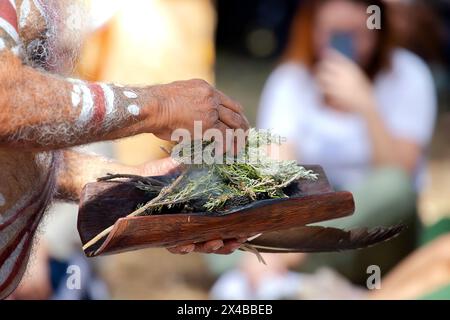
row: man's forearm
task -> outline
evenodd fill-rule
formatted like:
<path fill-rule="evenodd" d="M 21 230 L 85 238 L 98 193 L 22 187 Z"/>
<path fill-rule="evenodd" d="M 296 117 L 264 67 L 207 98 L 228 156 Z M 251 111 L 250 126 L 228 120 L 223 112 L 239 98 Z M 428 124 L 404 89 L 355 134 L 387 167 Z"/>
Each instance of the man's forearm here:
<path fill-rule="evenodd" d="M 112 160 L 96 155 L 91 155 L 78 152 L 71 150 L 66 150 L 62 152 L 62 164 L 59 169 L 57 181 L 57 196 L 60 200 L 69 201 L 78 201 L 82 190 L 87 183 L 96 182 L 98 178 L 104 177 L 108 174 L 134 175 L 141 176 L 158 176 L 177 173 L 180 169 L 180 164 L 172 158 L 168 158 L 152 161 L 135 166 L 130 166 L 124 165 Z"/>
<path fill-rule="evenodd" d="M 60 200 L 71 201 L 78 201 L 82 190 L 87 183 L 94 182 L 99 178 L 105 176 L 110 173 L 115 174 L 130 174 L 137 175 L 142 173 L 139 167 L 127 166 L 100 156 L 85 154 L 70 150 L 65 150 L 63 153 L 63 157 L 62 164 L 59 171 L 57 183 L 58 189 L 57 196 Z"/>
<path fill-rule="evenodd" d="M 104 84 L 90 83 L 79 80 L 66 79 L 41 72 L 22 65 L 18 59 L 11 54 L 2 53 L 0 63 L 0 147 L 19 147 L 27 149 L 44 150 L 50 150 L 104 140 L 133 135 L 151 127 L 149 114 L 157 115 L 157 101 L 152 95 L 150 89 L 135 88 Z"/>

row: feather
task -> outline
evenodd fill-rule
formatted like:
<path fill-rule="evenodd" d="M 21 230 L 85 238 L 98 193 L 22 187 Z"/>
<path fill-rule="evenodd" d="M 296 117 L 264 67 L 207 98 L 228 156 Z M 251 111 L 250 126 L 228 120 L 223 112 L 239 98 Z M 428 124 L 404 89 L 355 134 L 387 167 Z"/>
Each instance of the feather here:
<path fill-rule="evenodd" d="M 271 232 L 264 234 L 253 240 L 247 243 L 262 253 L 315 252 L 330 252 L 359 249 L 372 246 L 395 237 L 401 233 L 405 227 L 402 225 L 386 228 L 382 227 L 377 227 L 370 230 L 363 228 L 354 229 L 347 231 L 341 229 L 316 226 L 307 226 L 284 230 Z"/>

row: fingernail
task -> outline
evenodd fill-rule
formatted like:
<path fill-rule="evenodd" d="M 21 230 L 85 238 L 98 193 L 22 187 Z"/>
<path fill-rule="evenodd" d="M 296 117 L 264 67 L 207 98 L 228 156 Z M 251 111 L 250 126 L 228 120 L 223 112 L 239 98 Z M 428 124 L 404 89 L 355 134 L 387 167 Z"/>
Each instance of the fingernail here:
<path fill-rule="evenodd" d="M 190 253 L 194 251 L 195 247 L 194 245 L 190 245 L 192 246 L 188 246 L 183 249 L 182 252 L 186 254 Z"/>
<path fill-rule="evenodd" d="M 219 243 L 214 246 L 212 248 L 213 251 L 216 251 L 220 249 L 224 246 L 222 242 L 222 244 L 220 243 Z"/>

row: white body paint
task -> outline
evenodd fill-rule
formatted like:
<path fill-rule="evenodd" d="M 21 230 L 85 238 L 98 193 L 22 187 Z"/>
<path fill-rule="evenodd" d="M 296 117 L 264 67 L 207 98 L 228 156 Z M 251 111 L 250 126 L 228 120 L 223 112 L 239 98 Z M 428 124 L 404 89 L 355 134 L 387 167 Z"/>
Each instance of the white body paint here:
<path fill-rule="evenodd" d="M 5 248 L 8 244 L 12 242 L 17 235 L 17 231 L 19 230 L 23 230 L 29 226 L 29 222 L 30 216 L 31 215 L 33 214 L 32 210 L 27 210 L 24 214 L 20 215 L 13 223 L 9 225 L 1 231 L 0 244 L 0 248 Z"/>
<path fill-rule="evenodd" d="M 127 109 L 129 113 L 135 116 L 138 116 L 140 113 L 140 107 L 136 105 L 132 104 L 134 105 L 129 105 Z"/>
<path fill-rule="evenodd" d="M 88 123 L 91 119 L 93 115 L 94 103 L 94 99 L 91 91 L 85 82 L 78 79 L 67 78 L 68 81 L 74 84 L 74 88 L 72 92 L 72 103 L 75 108 L 82 102 L 81 110 L 78 119 L 78 123 L 83 124 Z"/>
<path fill-rule="evenodd" d="M 15 0 L 9 0 L 9 1 L 15 10 L 16 9 L 17 9 L 16 5 Z"/>
<path fill-rule="evenodd" d="M 13 206 L 13 207 L 8 210 L 1 215 L 0 216 L 0 224 L 4 223 L 6 221 L 12 217 L 17 211 L 22 209 L 25 205 L 35 194 L 36 193 L 25 193 Z"/>
<path fill-rule="evenodd" d="M 8 258 L 0 268 L 0 284 L 4 282 L 9 275 L 10 275 L 17 260 L 24 247 L 26 239 L 29 233 L 25 233 L 25 234 L 22 238 L 19 244 Z"/>
<path fill-rule="evenodd" d="M 39 2 L 37 0 L 33 0 L 33 3 L 40 13 L 42 17 L 43 16 L 45 19 L 46 17 L 46 15 L 44 10 L 41 6 Z"/>
<path fill-rule="evenodd" d="M 91 119 L 93 115 L 94 107 L 94 101 L 92 93 L 88 86 L 84 84 L 85 85 L 80 85 L 80 88 L 82 92 L 82 108 L 79 117 L 79 122 L 84 123 L 88 123 Z"/>
<path fill-rule="evenodd" d="M 29 16 L 30 12 L 30 0 L 24 0 L 20 8 L 19 27 L 22 28 L 26 25 L 28 16 Z"/>
<path fill-rule="evenodd" d="M 6 200 L 3 194 L 0 193 L 0 207 L 4 206 L 6 204 Z"/>
<path fill-rule="evenodd" d="M 114 92 L 109 85 L 103 84 L 100 85 L 104 93 L 105 97 L 105 101 L 106 101 L 105 105 L 106 109 L 106 115 L 107 117 L 111 115 L 115 112 L 115 103 L 114 105 L 115 100 L 115 96 Z"/>
<path fill-rule="evenodd" d="M 73 87 L 72 95 L 71 96 L 72 100 L 72 104 L 74 108 L 78 107 L 81 101 L 81 89 L 79 85 L 75 84 Z"/>
<path fill-rule="evenodd" d="M 5 212 L 0 215 L 0 224 L 1 224 L 8 220 L 18 211 L 23 209 L 30 200 L 31 198 L 36 196 L 39 191 L 37 190 L 33 190 L 29 192 L 24 192 L 21 198 L 15 201 L 14 205 Z M 38 165 L 45 171 L 51 169 L 52 161 L 53 157 L 51 153 L 44 152 L 40 152 L 35 155 L 35 160 Z"/>
<path fill-rule="evenodd" d="M 90 122 L 94 114 L 94 99 L 93 94 L 86 83 L 78 79 L 67 78 L 68 81 L 74 84 L 71 97 L 73 107 L 77 107 L 81 104 L 81 109 L 78 121 L 80 124 L 85 124 Z M 105 120 L 108 121 L 116 112 L 117 107 L 115 103 L 116 97 L 114 91 L 110 85 L 100 83 L 105 99 Z M 134 116 L 138 116 L 142 108 L 136 104 L 130 104 L 127 108 L 128 113 Z M 137 99 L 138 95 L 134 92 L 130 90 L 125 90 L 122 92 L 124 96 L 130 99 Z"/>
<path fill-rule="evenodd" d="M 0 51 L 4 50 L 6 47 L 6 45 L 3 39 L 0 38 Z"/>
<path fill-rule="evenodd" d="M 2 18 L 0 16 L 0 28 L 4 29 L 7 34 L 17 43 L 21 42 L 20 41 L 19 36 L 17 32 L 11 24 Z"/>
<path fill-rule="evenodd" d="M 74 84 L 84 84 L 84 82 L 82 80 L 73 78 L 67 78 L 68 81 Z"/>
<path fill-rule="evenodd" d="M 124 91 L 123 93 L 125 97 L 129 98 L 130 99 L 137 99 L 138 97 L 138 96 L 135 92 L 129 91 Z"/>

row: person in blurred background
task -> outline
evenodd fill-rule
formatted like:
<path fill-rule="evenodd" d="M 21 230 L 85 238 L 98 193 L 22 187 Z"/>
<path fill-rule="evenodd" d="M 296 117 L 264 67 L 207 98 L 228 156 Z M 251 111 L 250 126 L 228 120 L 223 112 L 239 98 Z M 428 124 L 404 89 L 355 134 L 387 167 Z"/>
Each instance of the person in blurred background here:
<path fill-rule="evenodd" d="M 437 99 L 432 75 L 427 65 L 419 56 L 401 47 L 398 41 L 401 37 L 393 26 L 390 8 L 383 1 L 353 0 L 304 0 L 300 6 L 292 26 L 291 37 L 281 63 L 273 72 L 267 81 L 261 97 L 258 121 L 258 127 L 272 130 L 287 138 L 287 143 L 281 145 L 277 156 L 287 159 L 295 159 L 304 164 L 321 164 L 335 188 L 349 190 L 354 193 L 357 211 L 354 216 L 327 222 L 321 225 L 345 228 L 356 227 L 369 227 L 414 221 L 417 195 L 424 183 L 426 152 L 433 134 L 437 108 Z M 325 264 L 336 268 L 354 281 L 363 281 L 369 259 L 381 266 L 384 273 L 405 255 L 404 243 L 399 245 L 400 249 L 390 244 L 389 248 L 382 246 L 374 249 L 388 254 L 360 258 L 354 253 L 331 255 L 314 255 L 312 265 Z M 243 278 L 253 279 L 258 270 L 244 259 L 239 269 Z M 232 284 L 227 282 L 236 270 L 224 275 L 215 286 L 222 287 L 213 291 L 213 295 Z M 252 287 L 257 288 L 275 273 L 270 265 L 258 278 L 262 282 Z M 367 8 L 372 5 L 379 6 L 381 15 L 377 16 Z M 380 28 L 370 29 L 370 18 L 378 19 Z M 301 285 L 297 292 L 309 290 Z M 333 278 L 342 283 L 339 275 L 335 274 Z M 364 253 L 373 254 L 373 248 Z M 284 273 L 286 281 L 290 274 Z"/>
<path fill-rule="evenodd" d="M 338 189 L 348 189 L 354 192 L 357 209 L 355 216 L 331 222 L 341 227 L 399 223 L 414 213 L 416 194 L 424 183 L 426 151 L 432 136 L 437 107 L 436 94 L 431 73 L 424 61 L 416 55 L 395 45 L 395 35 L 387 15 L 388 8 L 383 1 L 354 0 L 322 0 L 318 1 L 304 1 L 294 22 L 291 37 L 283 61 L 270 76 L 262 94 L 258 126 L 264 128 L 273 129 L 286 137 L 289 142 L 281 147 L 281 157 L 293 158 L 302 163 L 318 163 L 323 165 L 332 184 Z M 376 5 L 382 10 L 379 19 L 381 28 L 372 30 L 367 26 L 370 15 L 366 11 L 370 5 Z"/>
<path fill-rule="evenodd" d="M 214 285 L 211 290 L 210 294 L 213 299 L 221 300 L 246 299 L 257 300 L 261 299 L 266 300 L 299 299 L 305 300 L 310 299 L 361 299 L 366 297 L 367 292 L 360 287 L 353 285 L 346 279 L 330 268 L 320 268 L 314 274 L 299 273 L 292 270 L 305 259 L 305 255 L 297 254 L 264 254 L 264 258 L 267 265 L 262 263 L 251 254 L 248 254 L 243 256 L 237 268 L 225 273 Z"/>
<path fill-rule="evenodd" d="M 268 79 L 262 94 L 257 124 L 259 128 L 270 129 L 288 139 L 279 149 L 278 156 L 287 159 L 295 159 L 304 164 L 319 164 L 323 166 L 331 183 L 337 188 L 353 191 L 357 211 L 354 216 L 324 223 L 322 225 L 345 228 L 395 224 L 403 222 L 412 224 L 415 219 L 417 194 L 424 185 L 426 154 L 433 132 L 437 110 L 437 97 L 431 71 L 422 58 L 405 48 L 418 47 L 410 40 L 422 24 L 414 25 L 403 13 L 417 11 L 411 5 L 401 4 L 402 10 L 382 1 L 354 0 L 303 0 L 292 24 L 290 39 L 281 62 Z M 359 253 L 312 255 L 302 265 L 315 268 L 323 264 L 334 267 L 355 282 L 366 281 L 366 267 L 374 262 L 385 272 L 399 261 L 413 246 L 414 239 L 402 238 Z M 294 277 L 287 270 L 292 264 L 286 264 L 286 268 L 274 267 L 259 268 L 244 258 L 237 268 L 224 274 L 212 290 L 212 297 L 231 297 L 221 293 L 232 287 L 238 277 L 252 289 L 248 296 L 256 297 L 267 282 L 285 283 Z M 325 289 L 312 296 L 304 281 L 298 281 L 297 297 L 323 298 Z M 430 43 L 436 36 L 427 37 L 423 52 L 431 54 Z M 330 273 L 332 279 L 346 287 L 340 274 Z M 319 272 L 314 285 L 319 286 L 324 273 Z M 374 18 L 381 28 L 369 28 Z M 278 287 L 280 297 L 290 288 Z M 351 288 L 348 297 L 359 296 Z M 271 255 L 263 255 L 267 259 L 272 260 Z M 373 10 L 375 4 L 381 11 Z M 414 233 L 414 228 L 409 228 L 409 233 Z M 344 297 L 335 293 L 334 298 Z"/>
<path fill-rule="evenodd" d="M 431 73 L 425 63 L 413 53 L 396 47 L 392 41 L 393 36 L 385 13 L 387 9 L 382 1 L 350 0 L 324 0 L 320 1 L 305 1 L 293 26 L 292 37 L 282 64 L 270 76 L 262 95 L 259 122 L 260 127 L 273 129 L 289 139 L 281 152 L 284 157 L 297 159 L 303 163 L 319 163 L 323 165 L 332 183 L 339 188 L 357 189 L 368 182 L 375 173 L 380 173 L 386 168 L 394 168 L 395 172 L 390 169 L 390 181 L 410 179 L 416 191 L 422 185 L 425 151 L 432 136 L 436 110 L 436 97 Z M 367 26 L 368 15 L 365 10 L 372 4 L 377 4 L 381 9 L 381 30 L 370 30 Z M 396 223 L 402 218 L 392 216 L 396 212 L 386 212 L 385 216 L 372 217 L 359 215 L 361 221 L 379 221 L 384 218 L 386 223 Z M 395 189 L 403 193 L 410 188 L 406 185 Z"/>

